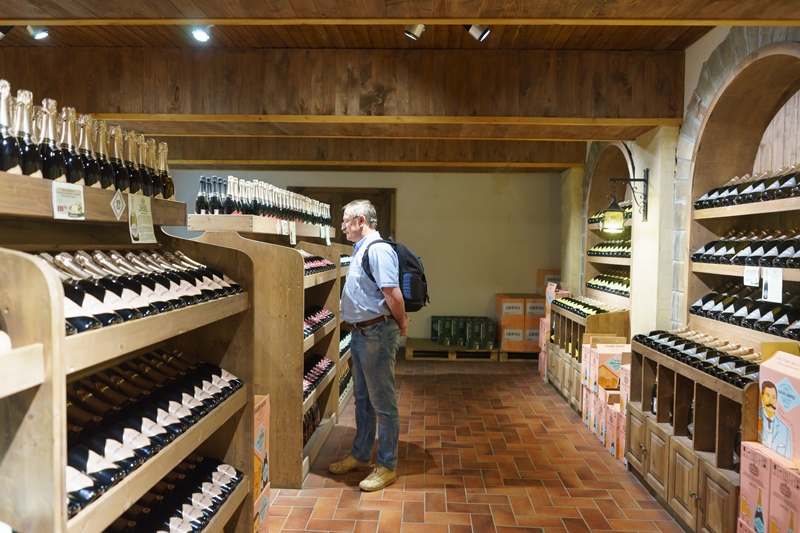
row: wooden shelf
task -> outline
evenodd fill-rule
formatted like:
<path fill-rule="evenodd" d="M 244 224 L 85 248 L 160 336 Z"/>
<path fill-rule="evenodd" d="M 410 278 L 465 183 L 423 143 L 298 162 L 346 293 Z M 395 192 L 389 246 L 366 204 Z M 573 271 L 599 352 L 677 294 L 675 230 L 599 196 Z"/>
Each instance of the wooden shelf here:
<path fill-rule="evenodd" d="M 67 522 L 68 533 L 100 533 L 151 488 L 227 421 L 247 404 L 250 392 L 246 386 L 239 390 L 167 446 L 74 517 Z"/>
<path fill-rule="evenodd" d="M 639 353 L 661 365 L 685 377 L 738 403 L 744 403 L 744 391 L 741 389 L 682 362 L 669 357 L 637 342 L 633 340 L 632 348 L 635 352 Z"/>
<path fill-rule="evenodd" d="M 764 342 L 796 342 L 784 337 L 773 335 L 750 329 L 725 323 L 694 315 L 690 315 L 690 326 L 707 333 L 712 333 L 724 339 L 752 346 L 756 351 L 760 351 L 760 345 Z"/>
<path fill-rule="evenodd" d="M 602 264 L 620 266 L 631 266 L 631 258 L 629 257 L 626 258 L 622 257 L 614 257 L 592 256 L 587 255 L 587 261 L 591 263 L 598 264 Z"/>
<path fill-rule="evenodd" d="M 227 498 L 214 515 L 203 530 L 203 533 L 222 533 L 225 526 L 249 493 L 249 488 L 252 484 L 249 476 L 245 475 L 233 491 Z"/>
<path fill-rule="evenodd" d="M 343 397 L 339 403 L 338 416 L 341 417 L 344 410 L 347 406 L 348 403 L 352 397 L 354 392 L 354 382 L 350 387 L 350 388 L 345 394 L 344 399 Z"/>
<path fill-rule="evenodd" d="M 584 296 L 595 299 L 625 310 L 630 309 L 630 298 L 595 289 L 584 287 Z"/>
<path fill-rule="evenodd" d="M 334 269 L 315 274 L 304 276 L 304 288 L 308 288 L 312 287 L 335 280 L 337 276 L 336 269 Z"/>
<path fill-rule="evenodd" d="M 694 220 L 703 220 L 761 214 L 786 212 L 800 210 L 800 198 L 794 197 L 784 199 L 715 208 L 697 210 L 693 208 L 693 214 Z"/>
<path fill-rule="evenodd" d="M 568 318 L 570 320 L 584 326 L 586 325 L 586 317 L 582 317 L 575 313 L 565 308 L 558 306 L 553 305 L 551 308 L 553 313 L 554 312 Z"/>
<path fill-rule="evenodd" d="M 332 429 L 336 422 L 338 415 L 338 409 L 327 418 L 321 421 L 320 424 L 302 450 L 303 463 L 302 461 L 303 471 L 303 478 L 307 475 L 311 466 L 318 456 Z"/>
<path fill-rule="evenodd" d="M 346 276 L 349 271 L 349 265 L 350 267 L 349 263 L 347 266 L 340 267 L 340 272 L 341 277 L 346 277 Z"/>
<path fill-rule="evenodd" d="M 306 352 L 338 327 L 338 320 L 336 316 L 332 320 L 325 324 L 322 328 L 318 329 L 315 333 L 304 339 L 303 344 L 303 352 Z"/>
<path fill-rule="evenodd" d="M 692 262 L 691 272 L 700 273 L 721 275 L 739 277 L 743 277 L 745 267 L 736 265 L 726 265 Z M 800 269 L 781 269 L 784 281 L 800 282 Z"/>
<path fill-rule="evenodd" d="M 28 219 L 53 219 L 52 196 L 52 181 L 0 172 L 0 215 L 23 220 Z M 84 203 L 85 221 L 71 221 L 77 224 L 86 223 L 113 223 L 127 226 L 128 222 L 126 213 L 118 220 L 111 207 L 111 201 L 116 191 L 105 190 L 84 186 Z M 186 204 L 182 202 L 150 198 L 154 226 L 184 226 L 186 221 Z M 125 200 L 125 209 L 127 212 L 127 193 L 122 193 Z"/>
<path fill-rule="evenodd" d="M 591 231 L 597 232 L 601 232 L 599 221 L 598 223 L 587 223 L 587 228 Z M 632 227 L 632 218 L 624 219 L 623 227 L 626 228 Z M 615 234 L 609 234 L 603 233 L 610 236 Z"/>
<path fill-rule="evenodd" d="M 7 397 L 32 387 L 42 384 L 45 378 L 44 369 L 44 352 L 42 343 L 33 344 L 14 349 L 0 356 L 0 367 L 3 373 L 3 377 L 0 381 L 0 399 Z"/>
<path fill-rule="evenodd" d="M 341 356 L 340 361 L 340 365 L 341 365 L 347 362 L 351 357 L 352 353 L 350 348 L 348 348 L 346 352 Z"/>
<path fill-rule="evenodd" d="M 336 374 L 336 367 L 334 365 L 314 390 L 303 402 L 302 411 L 304 415 L 312 405 L 324 392 L 327 386 L 333 381 Z"/>
<path fill-rule="evenodd" d="M 188 231 L 231 231 L 269 235 L 285 235 L 278 228 L 280 221 L 274 218 L 254 215 L 207 215 L 189 214 L 188 219 Z M 296 223 L 296 237 L 320 238 L 320 226 L 301 223 Z M 327 229 L 331 238 L 335 237 L 335 231 L 332 227 Z"/>
<path fill-rule="evenodd" d="M 125 354 L 143 348 L 247 310 L 249 306 L 249 298 L 246 292 L 158 315 L 153 316 L 70 336 L 63 340 L 64 369 L 67 375 L 108 361 Z"/>

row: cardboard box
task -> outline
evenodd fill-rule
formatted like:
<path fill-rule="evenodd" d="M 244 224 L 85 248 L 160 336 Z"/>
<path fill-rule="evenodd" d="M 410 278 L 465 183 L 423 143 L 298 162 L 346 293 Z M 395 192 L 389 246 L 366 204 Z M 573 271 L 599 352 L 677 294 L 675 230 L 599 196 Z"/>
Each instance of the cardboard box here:
<path fill-rule="evenodd" d="M 793 464 L 781 458 L 772 461 L 772 472 L 770 482 L 769 514 L 767 531 L 786 533 L 800 531 L 800 492 L 800 470 L 795 469 Z"/>
<path fill-rule="evenodd" d="M 595 356 L 591 353 L 592 348 L 596 348 L 599 343 L 612 344 L 616 344 L 625 342 L 626 338 L 615 336 L 616 335 L 593 333 L 589 332 L 583 334 L 581 356 L 582 382 L 594 392 L 597 392 L 593 385 L 591 377 L 592 359 Z"/>
<path fill-rule="evenodd" d="M 524 329 L 520 328 L 504 326 L 500 325 L 500 349 L 503 350 L 513 352 L 522 352 L 526 351 L 526 344 L 524 334 Z"/>
<path fill-rule="evenodd" d="M 270 417 L 270 400 L 269 396 L 259 396 L 255 396 L 254 419 L 254 472 L 253 476 L 254 488 L 253 495 L 260 495 L 269 481 L 269 459 Z"/>
<path fill-rule="evenodd" d="M 739 518 L 749 530 L 766 531 L 770 510 L 770 487 L 773 460 L 781 462 L 781 457 L 770 449 L 756 442 L 743 442 L 741 447 L 740 462 L 740 481 Z"/>
<path fill-rule="evenodd" d="M 591 413 L 590 404 L 590 397 L 591 395 L 587 387 L 583 386 L 582 389 L 582 411 L 581 411 L 584 424 L 588 427 L 590 426 L 590 411 Z"/>
<path fill-rule="evenodd" d="M 554 283 L 558 285 L 561 281 L 561 274 L 560 270 L 537 270 L 537 291 L 544 293 L 549 283 Z"/>
<path fill-rule="evenodd" d="M 626 415 L 621 413 L 618 419 L 617 434 L 618 443 L 617 450 L 617 458 L 620 459 L 627 467 L 627 460 L 625 456 L 626 452 Z"/>
<path fill-rule="evenodd" d="M 267 484 L 266 488 L 254 502 L 254 524 L 253 531 L 256 533 L 269 533 L 269 506 L 270 484 Z"/>
<path fill-rule="evenodd" d="M 493 350 L 496 345 L 496 325 L 495 321 L 489 318 L 484 318 L 481 325 L 481 350 Z"/>
<path fill-rule="evenodd" d="M 537 327 L 528 329 L 525 330 L 525 339 L 526 345 L 525 352 L 540 352 L 539 341 L 539 337 L 540 333 L 537 323 Z"/>
<path fill-rule="evenodd" d="M 442 323 L 437 341 L 439 345 L 449 345 L 452 337 L 453 321 L 453 317 L 446 316 L 442 318 Z"/>
<path fill-rule="evenodd" d="M 631 364 L 623 364 L 620 368 L 620 410 L 623 415 L 626 411 L 626 406 L 630 399 L 631 375 Z"/>
<path fill-rule="evenodd" d="M 539 353 L 538 364 L 538 371 L 543 382 L 548 383 L 547 368 L 548 361 L 547 363 L 548 355 L 546 350 Z"/>
<path fill-rule="evenodd" d="M 545 317 L 539 319 L 539 343 L 540 351 L 543 353 L 547 351 L 550 335 L 550 321 L 549 317 Z"/>
<path fill-rule="evenodd" d="M 560 298 L 567 297 L 571 297 L 571 291 L 561 290 L 557 290 L 557 283 L 551 282 L 546 285 L 545 294 L 545 316 L 550 317 L 551 307 L 552 301 Z"/>
<path fill-rule="evenodd" d="M 604 433 L 605 428 L 606 410 L 607 405 L 600 397 L 596 397 L 595 401 L 596 407 L 595 418 L 596 422 L 595 427 L 595 435 L 602 444 Z"/>
<path fill-rule="evenodd" d="M 619 392 L 615 390 L 609 390 L 599 386 L 597 396 L 599 404 L 600 404 L 597 411 L 598 423 L 597 436 L 605 446 L 606 444 L 606 439 L 608 415 L 608 410 L 614 405 L 619 405 Z"/>
<path fill-rule="evenodd" d="M 495 298 L 496 300 L 496 309 L 498 317 L 498 324 L 503 328 L 519 329 L 524 330 L 525 326 L 525 295 L 519 294 L 510 294 L 498 293 Z"/>
<path fill-rule="evenodd" d="M 800 468 L 800 357 L 779 350 L 770 358 L 760 365 L 760 402 L 758 428 L 760 442 L 787 459 L 796 460 L 796 464 Z"/>
<path fill-rule="evenodd" d="M 453 326 L 450 344 L 454 346 L 466 346 L 466 331 L 467 317 L 461 316 L 453 317 Z"/>
<path fill-rule="evenodd" d="M 622 364 L 630 364 L 631 353 L 630 344 L 604 344 L 598 343 L 592 352 L 592 366 L 590 370 L 593 388 L 602 387 L 609 389 L 619 389 L 619 372 Z"/>
<path fill-rule="evenodd" d="M 443 328 L 443 316 L 431 316 L 431 335 L 430 340 L 437 343 Z"/>
<path fill-rule="evenodd" d="M 618 432 L 620 413 L 619 404 L 613 404 L 606 407 L 606 419 L 605 428 L 604 445 L 611 455 L 617 458 L 618 448 Z"/>
<path fill-rule="evenodd" d="M 737 533 L 755 533 L 755 531 L 748 527 L 744 521 L 740 518 L 737 521 Z"/>

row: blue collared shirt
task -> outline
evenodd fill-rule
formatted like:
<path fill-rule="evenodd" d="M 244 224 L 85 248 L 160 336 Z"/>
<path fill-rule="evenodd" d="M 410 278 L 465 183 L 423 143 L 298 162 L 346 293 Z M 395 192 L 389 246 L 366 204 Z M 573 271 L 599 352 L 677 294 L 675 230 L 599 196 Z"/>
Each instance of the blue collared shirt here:
<path fill-rule="evenodd" d="M 365 321 L 385 315 L 391 317 L 391 313 L 381 288 L 387 288 L 398 287 L 398 260 L 397 255 L 389 244 L 379 243 L 369 247 L 369 263 L 374 279 L 374 283 L 364 272 L 362 266 L 362 259 L 367 246 L 371 242 L 383 239 L 377 231 L 365 237 L 354 245 L 354 254 L 349 267 L 340 303 L 341 316 L 344 321 L 351 324 Z"/>

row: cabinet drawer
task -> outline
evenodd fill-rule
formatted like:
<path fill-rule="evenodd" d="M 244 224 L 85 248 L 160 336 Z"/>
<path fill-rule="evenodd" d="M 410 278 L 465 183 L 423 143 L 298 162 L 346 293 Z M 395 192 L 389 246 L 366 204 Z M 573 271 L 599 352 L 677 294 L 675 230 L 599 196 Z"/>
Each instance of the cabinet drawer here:
<path fill-rule="evenodd" d="M 657 494 L 666 500 L 669 483 L 669 433 L 652 418 L 648 417 L 645 424 L 645 460 L 647 463 L 645 478 L 648 483 L 656 494 Z"/>
<path fill-rule="evenodd" d="M 685 437 L 674 437 L 670 437 L 668 497 L 667 501 L 676 514 L 688 524 L 694 526 L 697 519 L 698 481 L 699 459 L 692 449 L 692 442 Z"/>
<path fill-rule="evenodd" d="M 626 455 L 629 465 L 641 475 L 645 477 L 646 473 L 645 468 L 647 463 L 644 461 L 645 433 L 645 416 L 642 411 L 640 402 L 628 402 L 627 407 L 626 442 L 627 451 Z"/>
<path fill-rule="evenodd" d="M 739 494 L 739 475 L 732 471 L 716 469 L 712 464 L 701 458 L 699 462 L 699 498 L 697 516 L 697 526 L 696 531 L 703 533 L 728 533 L 736 530 L 737 507 Z"/>

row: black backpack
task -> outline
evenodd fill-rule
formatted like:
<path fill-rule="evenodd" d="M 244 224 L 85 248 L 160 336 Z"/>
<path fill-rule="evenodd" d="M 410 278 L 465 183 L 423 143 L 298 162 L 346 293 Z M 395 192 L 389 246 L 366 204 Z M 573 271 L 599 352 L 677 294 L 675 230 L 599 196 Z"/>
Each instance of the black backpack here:
<path fill-rule="evenodd" d="M 377 243 L 385 243 L 390 245 L 394 250 L 398 258 L 399 287 L 403 295 L 406 312 L 416 312 L 430 302 L 427 290 L 427 284 L 423 265 L 419 257 L 402 244 L 394 242 L 390 236 L 389 240 L 377 240 L 368 244 L 362 259 L 362 269 L 374 283 L 375 279 L 372 274 L 368 254 L 370 246 Z"/>

